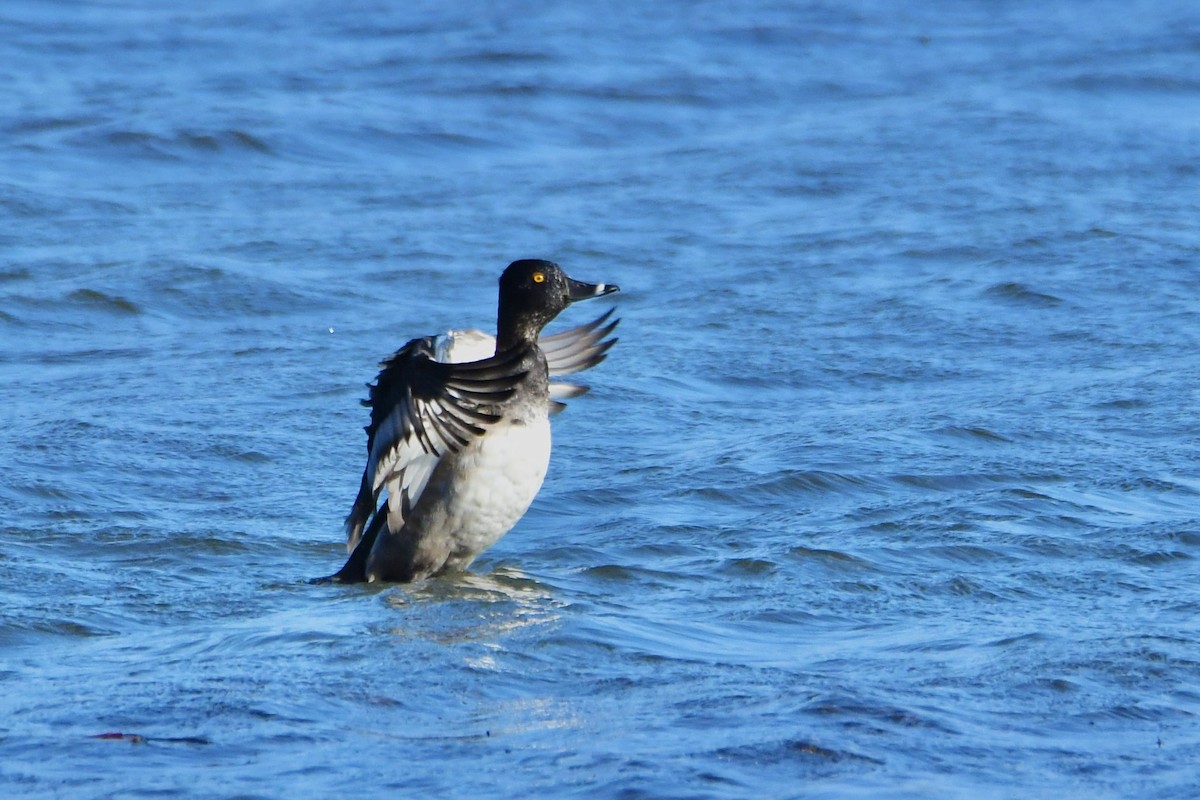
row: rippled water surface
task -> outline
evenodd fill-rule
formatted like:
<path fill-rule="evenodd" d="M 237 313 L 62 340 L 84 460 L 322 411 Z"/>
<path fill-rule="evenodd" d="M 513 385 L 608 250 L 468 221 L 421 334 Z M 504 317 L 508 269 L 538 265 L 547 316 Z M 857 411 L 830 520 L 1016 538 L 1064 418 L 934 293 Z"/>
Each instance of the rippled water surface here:
<path fill-rule="evenodd" d="M 1192 3 L 875 2 L 453 3 L 14 2 L 0 8 L 0 409 L 0 793 L 7 797 L 870 797 L 1193 797 L 1200 793 L 1200 232 L 1200 13 Z M 466 575 L 407 587 L 311 586 L 344 558 L 340 527 L 363 466 L 361 397 L 378 361 L 413 335 L 494 323 L 495 278 L 510 259 L 552 257 L 580 279 L 620 283 L 621 341 L 556 425 L 549 480 L 526 518 Z M 604 309 L 603 302 L 567 311 L 557 325 L 583 323 Z"/>

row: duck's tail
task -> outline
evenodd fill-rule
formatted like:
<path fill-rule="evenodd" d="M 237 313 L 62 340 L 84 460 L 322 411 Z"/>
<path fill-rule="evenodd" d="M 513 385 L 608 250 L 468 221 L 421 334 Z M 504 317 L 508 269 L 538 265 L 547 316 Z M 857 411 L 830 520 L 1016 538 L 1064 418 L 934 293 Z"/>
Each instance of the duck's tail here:
<path fill-rule="evenodd" d="M 387 523 L 386 500 L 373 517 L 370 525 L 366 527 L 343 567 L 337 572 L 332 575 L 322 578 L 314 579 L 311 583 L 358 583 L 367 581 L 366 572 L 367 561 L 373 547 L 381 529 Z"/>

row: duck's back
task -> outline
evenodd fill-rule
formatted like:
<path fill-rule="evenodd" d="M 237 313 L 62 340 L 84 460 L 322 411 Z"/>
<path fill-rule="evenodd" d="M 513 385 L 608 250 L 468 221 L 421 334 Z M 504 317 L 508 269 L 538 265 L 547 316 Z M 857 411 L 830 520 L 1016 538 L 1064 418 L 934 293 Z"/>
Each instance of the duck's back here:
<path fill-rule="evenodd" d="M 482 331 L 481 330 L 452 330 L 434 337 L 434 352 L 437 360 L 446 363 L 464 363 L 486 359 L 494 354 L 496 347 L 495 337 Z"/>

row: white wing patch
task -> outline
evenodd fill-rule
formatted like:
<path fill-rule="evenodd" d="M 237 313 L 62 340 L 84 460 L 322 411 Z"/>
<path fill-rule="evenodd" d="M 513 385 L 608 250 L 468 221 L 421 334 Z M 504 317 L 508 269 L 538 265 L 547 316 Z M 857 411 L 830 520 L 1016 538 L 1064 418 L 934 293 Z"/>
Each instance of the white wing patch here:
<path fill-rule="evenodd" d="M 388 494 L 388 529 L 399 530 L 410 513 L 412 507 L 417 501 L 427 486 L 430 477 L 441 459 L 439 455 L 424 453 L 411 459 L 398 471 L 389 473 L 389 478 L 382 483 Z"/>

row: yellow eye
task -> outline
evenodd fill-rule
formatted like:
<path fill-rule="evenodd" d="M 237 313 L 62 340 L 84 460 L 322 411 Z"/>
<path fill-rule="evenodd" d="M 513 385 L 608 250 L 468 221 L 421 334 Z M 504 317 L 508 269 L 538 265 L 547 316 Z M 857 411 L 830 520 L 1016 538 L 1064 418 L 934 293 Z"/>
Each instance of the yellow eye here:
<path fill-rule="evenodd" d="M 540 272 L 535 272 L 532 276 L 533 281 L 536 283 L 542 283 L 545 281 L 545 277 L 544 273 Z"/>

